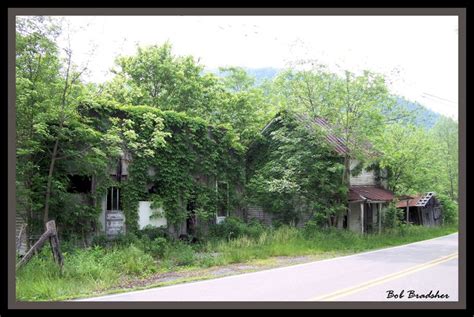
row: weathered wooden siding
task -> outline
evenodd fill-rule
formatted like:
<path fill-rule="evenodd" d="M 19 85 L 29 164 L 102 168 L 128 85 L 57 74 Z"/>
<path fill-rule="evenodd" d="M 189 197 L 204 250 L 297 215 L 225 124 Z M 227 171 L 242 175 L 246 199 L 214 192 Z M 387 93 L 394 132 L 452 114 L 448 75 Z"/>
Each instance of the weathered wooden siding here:
<path fill-rule="evenodd" d="M 355 232 L 361 232 L 361 226 L 360 207 L 361 203 L 349 203 L 349 208 L 347 224 L 348 224 L 348 229 Z"/>
<path fill-rule="evenodd" d="M 18 213 L 16 215 L 16 236 L 15 234 L 16 239 L 15 239 L 18 252 L 18 254 L 23 255 L 26 253 L 27 249 L 26 225 L 26 222 L 24 218 Z M 20 237 L 20 233 L 21 231 L 21 235 Z"/>
<path fill-rule="evenodd" d="M 308 213 L 309 214 L 302 214 L 299 219 L 298 223 L 296 225 L 297 227 L 302 228 L 306 223 L 306 222 L 310 220 L 312 215 Z"/>
<path fill-rule="evenodd" d="M 258 206 L 249 206 L 247 210 L 247 219 L 249 220 L 253 219 L 257 219 L 268 225 L 271 225 L 272 223 L 273 218 L 272 214 L 265 212 L 262 207 Z"/>
<path fill-rule="evenodd" d="M 435 197 L 432 197 L 427 204 L 423 207 L 417 207 L 421 209 L 422 219 L 422 224 L 425 226 L 438 226 L 442 224 L 442 212 L 441 207 L 439 203 Z"/>
<path fill-rule="evenodd" d="M 377 183 L 376 176 L 374 171 L 368 171 L 364 169 L 365 170 L 362 170 L 360 174 L 355 176 L 351 175 L 350 178 L 350 184 L 353 185 L 377 185 Z M 359 162 L 356 160 L 351 160 L 351 170 L 355 168 Z"/>
<path fill-rule="evenodd" d="M 362 232 L 361 221 L 361 202 L 357 202 L 355 203 L 349 203 L 348 217 L 347 224 L 348 229 L 357 232 Z M 364 214 L 364 223 L 370 222 L 372 225 L 374 231 L 378 228 L 378 213 L 379 203 L 372 204 L 372 217 L 368 219 L 366 211 Z M 382 205 L 382 216 L 386 207 Z M 364 211 L 367 208 L 367 204 L 364 205 Z"/>

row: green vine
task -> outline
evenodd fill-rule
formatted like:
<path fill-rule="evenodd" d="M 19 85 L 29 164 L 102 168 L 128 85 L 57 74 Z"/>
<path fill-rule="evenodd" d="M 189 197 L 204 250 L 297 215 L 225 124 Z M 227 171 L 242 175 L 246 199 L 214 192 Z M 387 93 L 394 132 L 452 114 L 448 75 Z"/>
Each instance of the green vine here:
<path fill-rule="evenodd" d="M 229 182 L 229 209 L 238 208 L 238 203 L 236 186 L 243 183 L 243 149 L 234 133 L 226 128 L 212 126 L 202 119 L 171 111 L 161 111 L 155 108 L 143 106 L 110 106 L 113 110 L 109 126 L 117 130 L 123 141 L 123 150 L 131 154 L 132 158 L 128 167 L 128 177 L 120 183 L 122 204 L 125 217 L 127 231 L 132 232 L 138 230 L 138 211 L 139 201 L 145 200 L 153 202 L 153 206 L 162 205 L 168 223 L 177 225 L 186 220 L 192 209 L 202 221 L 207 221 L 215 215 L 217 203 L 216 180 Z M 148 124 L 144 118 L 149 118 Z"/>

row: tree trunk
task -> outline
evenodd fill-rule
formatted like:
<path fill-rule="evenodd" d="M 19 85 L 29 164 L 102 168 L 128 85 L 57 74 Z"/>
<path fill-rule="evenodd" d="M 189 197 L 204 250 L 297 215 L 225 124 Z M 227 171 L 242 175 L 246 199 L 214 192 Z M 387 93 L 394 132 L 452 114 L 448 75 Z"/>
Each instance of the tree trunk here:
<path fill-rule="evenodd" d="M 49 204 L 51 195 L 52 179 L 53 174 L 56 160 L 58 146 L 59 142 L 59 138 L 57 138 L 55 142 L 51 158 L 50 166 L 48 176 L 48 181 L 46 190 L 45 205 L 43 219 L 44 224 L 45 226 L 49 219 Z"/>

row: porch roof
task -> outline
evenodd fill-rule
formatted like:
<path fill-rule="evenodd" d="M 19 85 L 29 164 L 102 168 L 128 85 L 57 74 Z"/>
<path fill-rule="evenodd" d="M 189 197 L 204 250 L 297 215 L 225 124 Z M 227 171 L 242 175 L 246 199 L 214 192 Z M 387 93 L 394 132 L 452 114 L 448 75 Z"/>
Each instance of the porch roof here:
<path fill-rule="evenodd" d="M 408 199 L 400 200 L 401 201 L 397 202 L 396 207 L 398 208 L 402 208 L 407 207 L 407 200 L 408 202 L 408 207 L 415 207 L 418 202 L 421 198 L 421 195 L 416 195 L 418 196 L 414 196 L 414 198 L 410 199 L 406 200 Z"/>
<path fill-rule="evenodd" d="M 394 194 L 393 192 L 377 186 L 365 186 L 359 185 L 361 186 L 352 185 L 349 190 L 349 201 L 358 201 L 367 199 L 373 201 L 392 201 L 394 198 Z"/>

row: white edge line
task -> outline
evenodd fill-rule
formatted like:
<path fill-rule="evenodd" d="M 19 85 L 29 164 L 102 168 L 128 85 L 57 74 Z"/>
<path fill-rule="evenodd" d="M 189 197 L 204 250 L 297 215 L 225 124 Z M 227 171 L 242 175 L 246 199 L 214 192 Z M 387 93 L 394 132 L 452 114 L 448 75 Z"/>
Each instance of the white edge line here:
<path fill-rule="evenodd" d="M 82 298 L 65 301 L 66 302 L 74 301 L 78 302 L 81 301 L 88 302 L 86 301 L 94 302 L 99 299 L 103 299 L 126 295 L 127 294 L 136 294 L 153 291 L 153 290 L 158 289 L 184 287 L 193 284 L 193 285 L 212 281 L 217 280 L 236 278 L 243 276 L 247 276 L 255 274 L 273 271 L 289 269 L 310 265 L 317 263 L 331 261 L 364 255 L 394 249 L 400 248 L 412 245 L 419 244 L 429 241 L 441 239 L 454 235 L 459 233 L 457 232 L 439 237 L 438 237 L 402 245 L 392 247 L 388 247 L 370 251 L 343 256 L 326 259 L 318 260 L 305 263 L 298 264 L 281 267 L 253 272 L 232 275 L 203 280 L 201 281 L 195 281 L 187 282 L 175 285 L 165 286 L 159 286 L 142 290 L 133 291 L 129 292 L 123 292 L 115 294 L 100 296 L 98 297 Z"/>

